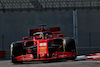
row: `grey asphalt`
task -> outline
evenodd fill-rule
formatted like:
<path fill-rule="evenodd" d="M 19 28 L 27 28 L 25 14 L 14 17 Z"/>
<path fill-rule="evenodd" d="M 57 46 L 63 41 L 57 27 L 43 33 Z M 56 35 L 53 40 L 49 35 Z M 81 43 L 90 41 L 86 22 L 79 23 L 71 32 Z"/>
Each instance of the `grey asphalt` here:
<path fill-rule="evenodd" d="M 100 61 L 69 61 L 71 60 L 67 61 L 62 61 L 48 62 L 38 62 L 40 61 L 34 62 L 26 62 L 22 64 L 14 64 L 10 62 L 12 61 L 8 60 L 3 60 L 1 61 L 0 62 L 0 67 L 100 67 Z"/>

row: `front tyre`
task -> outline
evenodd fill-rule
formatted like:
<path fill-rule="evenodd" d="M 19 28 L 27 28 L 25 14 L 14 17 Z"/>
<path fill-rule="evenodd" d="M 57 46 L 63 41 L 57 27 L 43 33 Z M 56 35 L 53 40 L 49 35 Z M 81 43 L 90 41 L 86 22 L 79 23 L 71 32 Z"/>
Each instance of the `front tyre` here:
<path fill-rule="evenodd" d="M 72 53 L 76 56 L 72 57 L 66 59 L 74 60 L 75 60 L 75 59 L 77 55 L 76 44 L 75 40 L 73 39 L 68 39 L 66 40 L 65 51 L 68 52 L 74 52 Z"/>
<path fill-rule="evenodd" d="M 11 59 L 12 63 L 24 63 L 21 61 L 17 61 L 17 59 L 13 58 L 19 56 L 23 54 L 23 44 L 21 43 L 12 43 L 14 44 L 10 44 L 12 45 L 11 48 Z"/>

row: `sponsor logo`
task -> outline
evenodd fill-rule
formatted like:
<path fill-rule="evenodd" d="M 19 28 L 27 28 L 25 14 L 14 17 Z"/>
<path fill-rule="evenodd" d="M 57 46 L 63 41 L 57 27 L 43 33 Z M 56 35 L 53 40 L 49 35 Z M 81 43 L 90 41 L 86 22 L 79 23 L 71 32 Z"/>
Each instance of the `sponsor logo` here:
<path fill-rule="evenodd" d="M 58 57 L 63 57 L 68 55 L 58 55 Z"/>
<path fill-rule="evenodd" d="M 28 58 L 23 58 L 23 60 L 30 60 L 32 58 L 30 57 Z"/>
<path fill-rule="evenodd" d="M 46 46 L 48 44 L 44 43 L 40 43 L 39 47 L 40 46 Z"/>
<path fill-rule="evenodd" d="M 40 47 L 40 49 L 46 49 L 46 47 Z"/>

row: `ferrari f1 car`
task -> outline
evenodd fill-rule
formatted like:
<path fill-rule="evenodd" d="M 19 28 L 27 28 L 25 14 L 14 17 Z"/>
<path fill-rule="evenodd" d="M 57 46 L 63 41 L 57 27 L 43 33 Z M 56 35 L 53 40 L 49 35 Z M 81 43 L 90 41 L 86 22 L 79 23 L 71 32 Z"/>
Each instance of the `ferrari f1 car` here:
<path fill-rule="evenodd" d="M 59 59 L 63 59 L 61 58 L 69 59 L 69 58 L 74 60 L 76 58 L 77 52 L 75 41 L 74 39 L 68 37 L 64 37 L 64 35 L 60 33 L 60 27 L 48 28 L 44 29 L 46 28 L 44 26 L 46 25 L 42 25 L 43 27 L 44 28 L 35 29 L 31 29 L 30 28 L 29 33 L 31 37 L 32 38 L 27 37 L 23 37 L 23 40 L 22 41 L 18 41 L 11 43 L 11 57 L 12 63 L 17 63 L 21 62 L 21 63 L 25 61 L 35 61 L 42 60 L 46 60 L 50 61 L 48 60 Z"/>

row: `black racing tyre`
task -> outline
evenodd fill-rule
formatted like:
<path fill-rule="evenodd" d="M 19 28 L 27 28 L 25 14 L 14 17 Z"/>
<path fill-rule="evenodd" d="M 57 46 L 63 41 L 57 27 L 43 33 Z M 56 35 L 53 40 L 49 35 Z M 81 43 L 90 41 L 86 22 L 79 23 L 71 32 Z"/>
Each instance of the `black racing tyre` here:
<path fill-rule="evenodd" d="M 65 51 L 70 52 L 71 52 L 75 53 L 75 55 L 75 57 L 72 57 L 66 59 L 75 60 L 76 56 L 77 54 L 76 55 L 77 52 L 76 47 L 75 40 L 73 39 L 68 39 L 66 40 Z"/>
<path fill-rule="evenodd" d="M 13 64 L 18 63 L 24 63 L 21 61 L 17 61 L 17 59 L 13 59 L 14 57 L 19 56 L 23 54 L 23 44 L 21 43 L 14 43 L 13 46 L 12 51 L 12 55 L 11 59 L 12 63 L 15 63 Z"/>
<path fill-rule="evenodd" d="M 65 49 L 67 52 L 71 52 L 76 49 L 75 42 L 73 39 L 68 39 L 67 41 L 66 39 L 66 44 Z"/>
<path fill-rule="evenodd" d="M 12 59 L 14 58 L 11 59 L 12 63 L 17 63 L 17 59 Z"/>
<path fill-rule="evenodd" d="M 21 43 L 15 43 L 14 45 L 13 43 L 13 48 L 12 53 L 14 57 L 19 56 L 23 54 L 23 44 Z"/>

